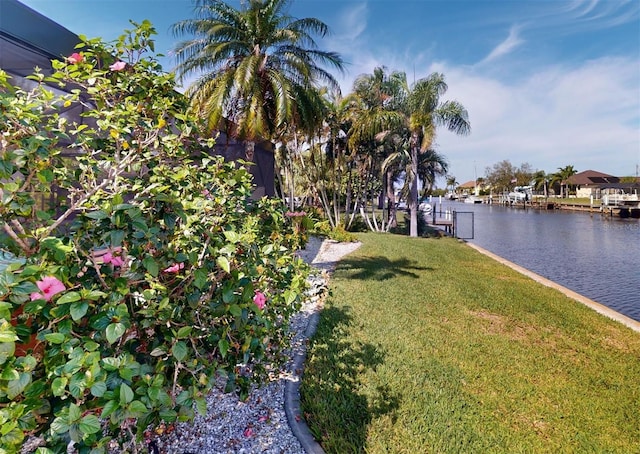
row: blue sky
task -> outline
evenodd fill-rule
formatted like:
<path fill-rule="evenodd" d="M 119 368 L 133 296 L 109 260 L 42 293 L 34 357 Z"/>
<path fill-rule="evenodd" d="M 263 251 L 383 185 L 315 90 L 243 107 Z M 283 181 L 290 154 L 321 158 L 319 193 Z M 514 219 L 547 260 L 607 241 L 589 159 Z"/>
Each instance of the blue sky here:
<path fill-rule="evenodd" d="M 349 92 L 354 78 L 379 66 L 406 72 L 409 82 L 436 71 L 444 73 L 449 88 L 442 100 L 458 100 L 468 109 L 472 127 L 472 134 L 462 138 L 441 130 L 436 138 L 437 149 L 449 159 L 451 173 L 460 184 L 484 175 L 486 168 L 506 159 L 516 166 L 527 163 L 535 169 L 551 173 L 570 164 L 578 171 L 595 170 L 618 176 L 635 175 L 640 164 L 640 0 L 297 0 L 292 0 L 290 14 L 296 17 L 315 17 L 324 21 L 331 29 L 331 35 L 317 41 L 322 49 L 339 52 L 347 63 L 345 74 L 336 74 L 345 94 Z M 77 34 L 112 40 L 130 26 L 129 20 L 151 20 L 158 32 L 156 50 L 168 56 L 160 60 L 167 71 L 175 65 L 169 54 L 176 41 L 169 31 L 170 24 L 191 16 L 192 2 L 188 0 L 19 0 Z"/>

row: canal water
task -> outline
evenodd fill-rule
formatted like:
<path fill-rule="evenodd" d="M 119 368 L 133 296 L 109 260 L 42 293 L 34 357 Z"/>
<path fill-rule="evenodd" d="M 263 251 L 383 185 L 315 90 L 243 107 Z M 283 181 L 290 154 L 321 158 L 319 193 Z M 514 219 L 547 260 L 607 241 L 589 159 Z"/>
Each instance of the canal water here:
<path fill-rule="evenodd" d="M 473 212 L 473 238 L 469 241 L 502 257 L 640 322 L 640 219 L 603 216 L 598 213 L 575 212 L 562 210 L 545 210 L 514 208 L 495 205 L 443 201 L 442 206 L 434 199 L 433 207 L 438 211 L 455 210 L 457 214 L 459 237 L 471 236 L 471 215 L 466 213 Z"/>

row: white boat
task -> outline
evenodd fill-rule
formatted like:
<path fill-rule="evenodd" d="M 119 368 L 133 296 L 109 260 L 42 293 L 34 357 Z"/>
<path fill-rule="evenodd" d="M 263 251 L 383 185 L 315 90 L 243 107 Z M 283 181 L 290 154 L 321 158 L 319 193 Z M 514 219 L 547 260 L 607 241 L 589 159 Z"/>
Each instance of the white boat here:
<path fill-rule="evenodd" d="M 431 204 L 427 202 L 421 202 L 418 207 L 419 211 L 424 215 L 422 216 L 428 216 L 432 214 L 433 209 Z"/>
<path fill-rule="evenodd" d="M 473 195 L 472 195 L 470 196 L 469 196 L 464 199 L 464 203 L 476 204 L 483 203 L 483 199 L 477 196 Z"/>

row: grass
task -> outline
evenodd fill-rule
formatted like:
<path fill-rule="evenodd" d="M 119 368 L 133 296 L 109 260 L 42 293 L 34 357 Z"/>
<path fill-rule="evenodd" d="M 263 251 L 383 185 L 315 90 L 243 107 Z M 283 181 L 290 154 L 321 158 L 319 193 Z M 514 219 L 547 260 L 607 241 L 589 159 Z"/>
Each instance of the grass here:
<path fill-rule="evenodd" d="M 309 349 L 301 391 L 302 406 L 308 425 L 327 453 L 503 453 L 640 452 L 640 335 L 600 315 L 553 290 L 536 283 L 451 238 L 412 238 L 387 234 L 361 234 L 363 246 L 340 263 L 331 281 L 331 291 Z"/>

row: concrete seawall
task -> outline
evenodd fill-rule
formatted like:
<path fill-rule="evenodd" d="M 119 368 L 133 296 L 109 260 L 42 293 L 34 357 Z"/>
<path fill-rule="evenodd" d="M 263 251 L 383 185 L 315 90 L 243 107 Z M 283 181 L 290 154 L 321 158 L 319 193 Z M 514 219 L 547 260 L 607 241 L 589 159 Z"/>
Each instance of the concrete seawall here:
<path fill-rule="evenodd" d="M 503 258 L 474 244 L 467 242 L 466 244 L 481 253 L 501 263 L 541 284 L 559 291 L 570 298 L 587 306 L 599 313 L 624 325 L 637 332 L 640 332 L 640 322 L 617 312 L 612 309 L 575 292 L 535 273 Z"/>

